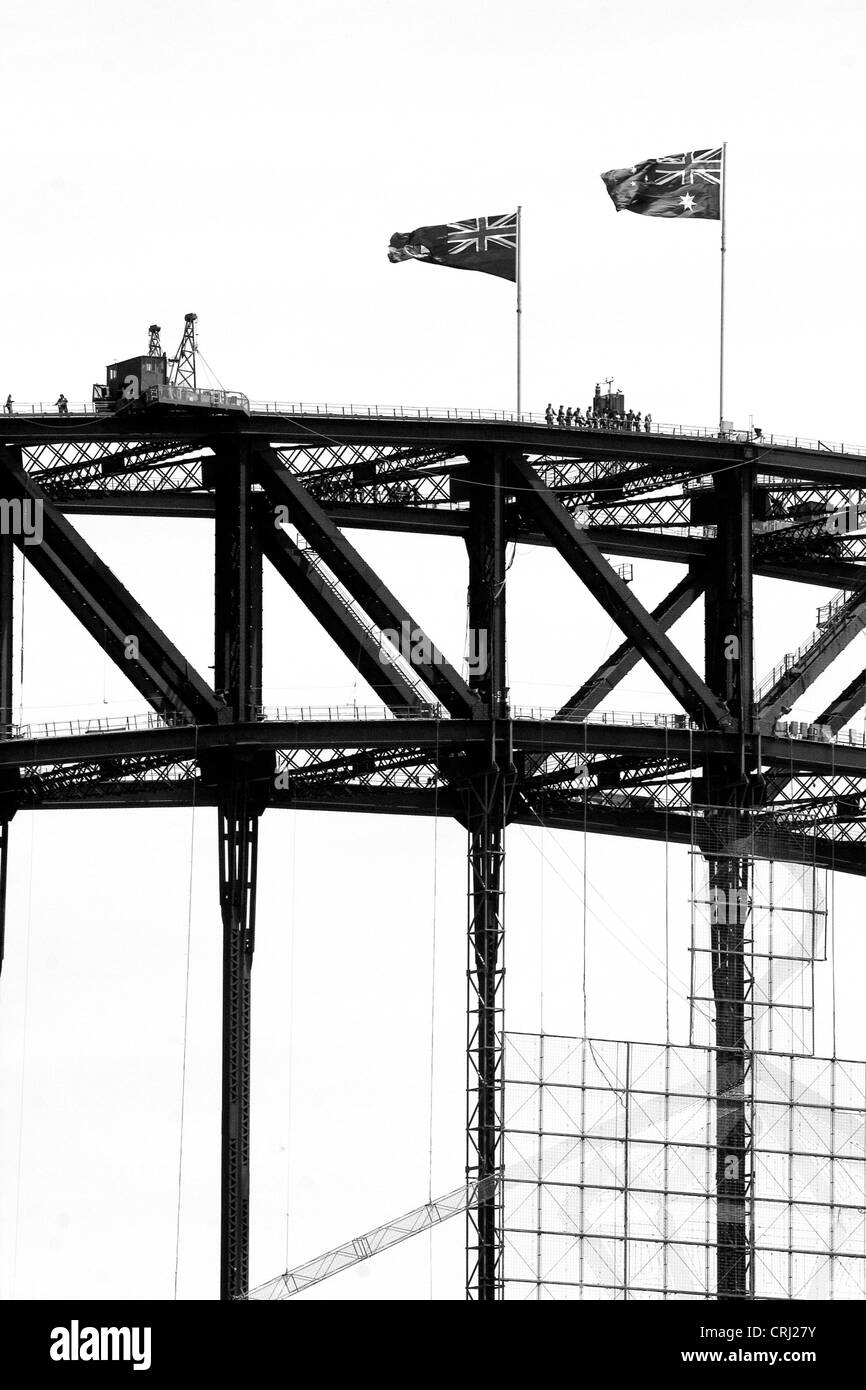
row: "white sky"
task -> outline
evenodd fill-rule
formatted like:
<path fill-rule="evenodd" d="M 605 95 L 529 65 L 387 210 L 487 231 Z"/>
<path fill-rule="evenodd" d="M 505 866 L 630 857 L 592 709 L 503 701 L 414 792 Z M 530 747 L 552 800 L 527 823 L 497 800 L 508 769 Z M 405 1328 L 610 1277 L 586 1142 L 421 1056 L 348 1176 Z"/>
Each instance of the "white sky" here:
<path fill-rule="evenodd" d="M 391 232 L 523 205 L 524 406 L 587 401 L 596 380 L 614 374 L 630 404 L 662 421 L 711 424 L 718 410 L 718 224 L 688 226 L 615 213 L 598 174 L 637 159 L 729 142 L 727 416 L 786 434 L 866 443 L 860 398 L 863 364 L 862 3 L 484 3 L 438 4 L 153 0 L 136 15 L 113 4 L 6 0 L 0 44 L 3 181 L 0 392 L 20 402 L 87 397 L 109 361 L 143 350 L 154 319 L 172 350 L 188 309 L 199 313 L 201 351 L 220 380 L 255 399 L 512 407 L 514 388 L 514 289 L 496 278 L 386 262 Z M 15 818 L 0 1016 L 0 1297 L 173 1297 L 187 920 L 192 942 L 178 1295 L 211 1298 L 217 1289 L 220 945 L 214 812 L 90 812 Z M 432 1194 L 456 1187 L 463 1173 L 464 840 L 456 825 L 272 812 L 264 818 L 254 999 L 253 1282 L 283 1269 L 297 1262 L 422 1202 L 428 1196 L 432 953 L 436 947 Z M 663 849 L 590 838 L 587 966 L 589 1031 L 608 1036 L 663 1037 L 665 989 L 658 976 L 665 935 Z M 582 1031 L 583 838 L 514 829 L 509 836 L 508 1025 L 539 1027 L 543 962 L 545 1028 Z M 510 679 L 516 703 L 558 704 L 620 639 L 562 564 L 540 550 L 520 550 L 510 575 Z M 211 662 L 209 524 L 85 519 L 79 527 L 204 674 Z M 23 717 L 37 719 L 140 708 L 138 699 L 31 571 L 26 579 Z M 370 694 L 298 605 L 268 575 L 265 679 L 269 703 L 340 702 Z M 453 658 L 462 652 L 466 572 L 460 544 L 353 533 L 354 540 Z M 456 1222 L 321 1288 L 329 1298 L 462 1297 L 462 1224 Z M 859 883 L 840 881 L 837 894 L 838 1052 L 865 1055 L 854 983 L 864 967 Z M 809 633 L 824 592 L 763 581 L 758 587 L 758 674 Z M 671 967 L 687 977 L 686 855 L 671 849 Z M 671 699 L 642 665 L 609 703 L 617 709 L 672 709 Z M 649 607 L 680 577 L 676 567 L 635 565 L 635 590 Z M 814 711 L 865 663 L 863 635 L 807 703 Z M 829 1048 L 828 966 L 822 967 L 819 1048 Z M 700 622 L 692 614 L 677 632 L 697 661 Z M 686 1040 L 686 1009 L 674 999 L 673 1040 Z"/>

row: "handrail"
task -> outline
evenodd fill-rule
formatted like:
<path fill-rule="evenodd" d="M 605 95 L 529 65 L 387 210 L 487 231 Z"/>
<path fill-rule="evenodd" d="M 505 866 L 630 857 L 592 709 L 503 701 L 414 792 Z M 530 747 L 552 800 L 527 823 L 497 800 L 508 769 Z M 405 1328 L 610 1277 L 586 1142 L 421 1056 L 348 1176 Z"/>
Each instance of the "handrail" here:
<path fill-rule="evenodd" d="M 797 436 L 763 433 L 758 437 L 754 430 L 730 430 L 720 434 L 718 426 L 697 426 L 653 422 L 648 432 L 642 425 L 640 430 L 600 428 L 589 430 L 584 426 L 548 426 L 545 414 L 538 412 L 515 412 L 497 408 L 369 405 L 308 402 L 250 401 L 251 413 L 290 417 L 415 420 L 517 424 L 565 434 L 586 433 L 619 437 L 630 433 L 674 438 L 711 439 L 754 444 L 761 448 L 785 448 L 866 457 L 866 446 L 856 446 Z M 0 420 L 31 417 L 60 417 L 60 410 L 54 403 L 36 402 L 15 402 L 11 416 L 3 415 Z M 69 402 L 64 414 L 77 417 L 105 418 L 106 411 L 96 415 L 91 402 Z"/>
<path fill-rule="evenodd" d="M 830 637 L 827 629 L 838 612 L 852 601 L 854 595 L 845 589 L 832 596 L 828 603 L 819 607 L 817 611 L 817 626 L 795 651 L 787 653 L 760 682 L 755 689 L 755 702 L 760 703 L 781 678 Z"/>
<path fill-rule="evenodd" d="M 178 713 L 157 714 L 153 711 L 131 715 L 84 717 L 65 720 L 46 721 L 41 723 L 24 723 L 11 725 L 8 737 L 12 739 L 36 739 L 62 737 L 74 737 L 87 734 L 120 732 L 192 726 L 195 721 Z"/>
<path fill-rule="evenodd" d="M 253 721 L 262 723 L 362 722 L 413 720 L 448 720 L 449 716 L 440 703 L 426 702 L 396 712 L 383 705 L 340 704 L 288 706 L 256 706 L 253 711 Z M 118 716 L 102 716 L 11 725 L 7 740 L 46 739 L 93 734 L 194 726 L 194 721 L 178 713 L 143 713 Z M 555 720 L 556 711 L 553 707 L 513 706 L 506 717 L 513 719 L 589 726 L 659 728 L 671 730 L 697 731 L 698 727 L 686 714 L 639 711 L 593 711 L 592 715 Z M 756 716 L 751 732 L 774 737 L 866 747 L 866 731 L 849 728 L 834 733 L 830 726 L 807 720 L 775 720 L 769 730 L 765 721 Z"/>

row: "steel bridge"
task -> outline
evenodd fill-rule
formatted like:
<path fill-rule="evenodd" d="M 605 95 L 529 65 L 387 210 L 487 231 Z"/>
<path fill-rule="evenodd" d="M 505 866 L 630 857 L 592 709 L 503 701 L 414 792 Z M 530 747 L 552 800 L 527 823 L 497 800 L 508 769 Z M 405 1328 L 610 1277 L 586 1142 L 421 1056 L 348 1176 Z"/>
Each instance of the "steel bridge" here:
<path fill-rule="evenodd" d="M 866 451 L 808 441 L 659 427 L 648 433 L 562 429 L 508 413 L 269 405 L 243 416 L 157 406 L 100 415 L 73 408 L 66 416 L 24 407 L 0 419 L 0 857 L 0 894 L 5 895 L 10 823 L 17 809 L 212 805 L 218 808 L 219 898 L 223 931 L 221 1298 L 245 1297 L 248 1287 L 251 972 L 255 938 L 257 833 L 262 813 L 279 808 L 455 817 L 466 830 L 469 868 L 467 1086 L 467 1180 L 479 1198 L 468 1205 L 467 1296 L 485 1302 L 502 1293 L 502 1042 L 504 1027 L 504 858 L 506 825 L 520 823 L 693 844 L 698 816 L 717 887 L 738 870 L 711 854 L 715 819 L 748 814 L 752 852 L 866 874 L 866 747 L 846 727 L 866 702 L 866 669 L 809 724 L 783 718 L 864 626 L 866 536 L 857 529 L 866 486 Z M 623 643 L 596 671 L 575 671 L 575 692 L 555 711 L 514 709 L 506 682 L 506 547 L 514 541 L 554 549 L 621 630 Z M 124 719 L 18 726 L 13 723 L 13 552 L 15 545 L 135 687 L 151 713 Z M 75 529 L 78 514 L 201 518 L 214 522 L 214 677 L 202 677 Z M 469 560 L 469 628 L 487 635 L 487 665 L 464 677 L 350 542 L 355 528 L 463 537 Z M 262 703 L 262 572 L 267 559 L 372 688 L 370 706 L 269 710 Z M 758 687 L 753 666 L 753 577 L 767 576 L 805 585 L 804 643 Z M 714 944 L 719 1093 L 735 1094 L 748 1063 L 736 924 L 718 927 Z M 729 1178 L 720 1152 L 717 1191 L 726 1201 L 718 1232 L 718 1297 L 747 1298 L 749 1251 L 736 1211 L 746 1208 L 745 1177 Z M 600 713 L 599 707 L 642 659 L 672 695 L 676 712 L 666 716 Z M 607 557 L 612 555 L 686 566 L 686 575 L 648 612 Z M 706 617 L 703 661 L 698 671 L 668 635 L 676 620 L 699 601 Z M 728 1149 L 748 1149 L 747 1120 L 728 1099 Z M 810 584 L 841 591 L 815 622 L 808 614 Z M 39 505 L 40 542 L 24 537 L 14 519 Z M 385 634 L 403 631 L 420 639 L 404 650 Z"/>

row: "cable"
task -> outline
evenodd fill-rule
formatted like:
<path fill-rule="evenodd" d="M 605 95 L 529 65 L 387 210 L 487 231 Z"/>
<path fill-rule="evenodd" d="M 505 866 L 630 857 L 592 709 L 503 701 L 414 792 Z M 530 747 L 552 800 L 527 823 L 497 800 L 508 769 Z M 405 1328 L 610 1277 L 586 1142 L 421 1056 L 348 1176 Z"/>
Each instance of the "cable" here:
<path fill-rule="evenodd" d="M 179 1137 L 175 1262 L 173 1296 L 176 1302 L 178 1294 L 179 1259 L 181 1219 L 182 1173 L 186 1088 L 191 947 L 193 881 L 197 784 L 196 770 L 197 764 L 198 726 L 196 724 L 193 760 L 193 789 L 190 828 L 186 958 L 185 973 L 184 1012 Z"/>
<path fill-rule="evenodd" d="M 288 1270 L 289 1262 L 291 1188 L 291 1148 L 293 1136 L 292 1116 L 293 1106 L 295 996 L 296 889 L 297 837 L 298 813 L 297 808 L 292 808 L 292 834 L 290 867 L 291 883 L 289 908 L 290 914 L 289 939 L 289 1022 L 288 1033 L 286 1142 L 285 1249 L 285 1265 Z"/>
<path fill-rule="evenodd" d="M 35 832 L 35 811 L 31 811 L 31 830 L 29 852 L 28 885 L 25 936 L 25 963 L 24 1008 L 22 1034 L 21 1074 L 19 1092 L 19 1124 L 16 1175 L 16 1195 L 13 1249 L 12 1294 L 14 1298 L 16 1284 L 21 1212 L 23 1139 L 24 1133 L 25 1095 L 30 989 L 32 899 Z"/>
<path fill-rule="evenodd" d="M 27 564 L 22 562 L 21 569 L 21 590 L 20 609 L 21 615 L 20 636 L 19 671 L 19 716 L 18 723 L 23 725 L 24 693 L 25 636 L 25 599 Z"/>
<path fill-rule="evenodd" d="M 835 870 L 835 839 L 831 839 L 830 895 L 830 936 L 831 982 L 832 1056 L 835 1063 L 837 1056 L 837 1004 L 836 981 L 836 929 L 835 906 L 836 891 Z M 831 751 L 831 786 L 835 781 L 835 743 Z M 814 1048 L 814 984 L 813 986 L 813 1050 Z M 813 953 L 814 951 L 814 931 L 813 933 Z"/>
<path fill-rule="evenodd" d="M 587 860 L 588 846 L 587 823 L 587 809 L 588 803 L 587 788 L 584 788 L 583 805 L 583 898 L 582 921 L 582 983 L 583 1005 L 583 1036 L 588 1037 L 587 967 Z M 584 720 L 584 752 L 583 765 L 587 767 L 587 722 Z"/>
<path fill-rule="evenodd" d="M 201 351 L 200 347 L 196 344 L 196 357 L 201 360 L 207 371 L 213 378 L 216 382 L 219 389 L 224 391 L 225 389 L 220 379 L 214 370 L 213 370 Z"/>
<path fill-rule="evenodd" d="M 546 859 L 545 850 L 546 825 L 542 822 L 541 832 L 540 917 L 539 948 L 539 1033 L 544 1036 L 544 1000 L 545 922 L 544 871 Z M 541 736 L 541 757 L 540 768 L 543 769 L 545 765 L 544 736 L 545 731 L 542 727 Z"/>
<path fill-rule="evenodd" d="M 663 958 L 646 945 L 615 907 L 595 885 L 587 884 L 603 904 L 622 924 L 625 929 L 639 942 L 641 946 L 662 968 L 664 964 Z M 588 907 L 588 911 L 611 936 L 643 967 L 664 984 L 664 976 L 659 974 L 643 961 L 614 930 L 605 923 L 592 907 Z M 548 866 L 574 895 L 581 902 L 581 897 L 548 857 Z M 574 860 L 560 841 L 552 841 L 578 873 L 582 873 L 582 865 Z M 527 802 L 527 807 L 540 826 L 544 824 L 534 807 Z M 686 982 L 673 971 L 672 978 L 687 990 Z M 529 833 L 524 826 L 520 826 L 530 839 Z"/>
<path fill-rule="evenodd" d="M 428 1202 L 433 1202 L 433 1149 L 435 1065 L 435 1026 L 438 890 L 439 782 L 439 722 L 437 719 L 436 732 L 433 856 L 433 893 L 431 947 L 430 1043 L 428 1137 Z M 433 1302 L 433 1245 L 431 1229 L 428 1245 L 429 1297 Z"/>
<path fill-rule="evenodd" d="M 666 1031 L 666 1045 L 670 1047 L 670 963 L 669 940 L 669 801 L 666 794 L 664 815 L 665 843 L 664 871 L 665 875 L 664 904 L 665 971 L 665 1009 Z M 668 760 L 668 731 L 665 725 L 665 759 Z"/>

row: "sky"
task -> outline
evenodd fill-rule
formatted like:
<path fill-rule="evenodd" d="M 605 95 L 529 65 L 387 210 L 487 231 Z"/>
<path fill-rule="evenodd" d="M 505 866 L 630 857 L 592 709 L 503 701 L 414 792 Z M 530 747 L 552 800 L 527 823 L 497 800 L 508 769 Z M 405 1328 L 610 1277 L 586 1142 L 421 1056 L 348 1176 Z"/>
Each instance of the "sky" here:
<path fill-rule="evenodd" d="M 441 0 L 433 9 L 390 3 L 153 0 L 134 14 L 109 4 L 6 0 L 0 47 L 0 116 L 4 130 L 0 390 L 20 403 L 86 399 L 110 362 L 145 350 L 148 324 L 158 322 L 170 351 L 195 310 L 205 376 L 262 401 L 513 409 L 515 389 L 514 287 L 494 277 L 386 261 L 392 232 L 522 206 L 523 407 L 589 400 L 595 382 L 613 376 L 631 405 L 664 422 L 711 426 L 719 414 L 719 228 L 616 214 L 598 175 L 636 160 L 727 143 L 726 418 L 786 435 L 866 444 L 862 399 L 864 299 L 861 158 L 864 3 L 701 3 Z M 220 937 L 215 812 L 204 810 L 19 814 L 12 825 L 6 964 L 0 986 L 0 1297 L 214 1298 L 218 1275 Z M 263 818 L 254 998 L 252 1282 L 258 1282 L 459 1185 L 464 1163 L 465 841 L 456 824 L 272 811 Z M 673 1041 L 687 1040 L 688 857 L 681 849 L 515 828 L 508 833 L 508 1026 L 655 1040 L 664 1036 L 667 935 Z M 556 557 L 522 546 L 509 573 L 509 678 L 515 703 L 556 707 L 620 638 Z M 211 664 L 210 523 L 81 518 L 75 524 L 203 674 Z M 23 721 L 140 710 L 140 700 L 38 578 L 16 565 Z M 370 700 L 366 686 L 270 573 L 265 588 L 265 702 L 286 705 Z M 459 660 L 465 621 L 466 561 L 458 542 L 353 532 L 352 539 L 444 650 Z M 459 1219 L 311 1292 L 307 1298 L 461 1298 L 464 1235 Z M 854 983 L 864 966 L 858 883 L 836 884 L 836 965 L 819 966 L 818 1050 L 832 1048 L 830 997 L 835 974 L 838 1054 L 866 1056 Z M 824 590 L 758 581 L 755 658 L 759 676 L 811 631 Z M 623 710 L 671 710 L 671 698 L 642 664 L 608 703 Z M 862 634 L 801 710 L 813 712 L 865 664 Z M 635 563 L 634 590 L 649 608 L 676 582 L 680 568 Z M 701 619 L 692 613 L 675 634 L 697 661 Z"/>

